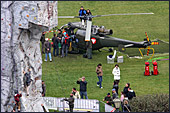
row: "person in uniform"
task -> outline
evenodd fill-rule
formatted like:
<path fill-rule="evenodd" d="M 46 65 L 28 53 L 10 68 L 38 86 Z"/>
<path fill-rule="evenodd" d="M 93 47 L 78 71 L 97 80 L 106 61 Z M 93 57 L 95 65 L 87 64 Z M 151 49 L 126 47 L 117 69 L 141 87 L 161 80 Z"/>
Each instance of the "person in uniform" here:
<path fill-rule="evenodd" d="M 87 41 L 86 43 L 87 51 L 86 49 L 87 57 L 88 59 L 92 59 L 92 42 L 91 41 Z"/>
<path fill-rule="evenodd" d="M 73 94 L 71 92 L 70 97 L 71 98 L 65 99 L 64 100 L 69 102 L 70 113 L 71 112 L 73 112 L 74 105 L 74 101 Z"/>

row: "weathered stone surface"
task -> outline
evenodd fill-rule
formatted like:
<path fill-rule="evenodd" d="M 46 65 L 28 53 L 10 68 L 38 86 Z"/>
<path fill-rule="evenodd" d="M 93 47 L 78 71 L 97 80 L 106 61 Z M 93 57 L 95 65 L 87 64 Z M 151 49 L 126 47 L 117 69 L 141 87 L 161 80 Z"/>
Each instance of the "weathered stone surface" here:
<path fill-rule="evenodd" d="M 41 79 L 42 73 L 42 66 L 41 68 L 42 61 L 40 49 L 40 41 L 41 33 L 48 30 L 57 25 L 58 20 L 57 19 L 57 1 L 1 1 L 1 112 L 10 112 L 13 107 L 12 101 L 14 101 L 14 90 L 22 91 L 23 95 L 21 99 L 22 104 L 21 111 L 34 112 L 43 112 L 41 105 L 42 103 L 46 107 L 43 100 L 41 96 L 41 80 L 35 80 L 36 76 Z M 30 86 L 29 93 L 29 97 L 26 97 L 26 93 L 24 89 L 23 76 L 24 78 L 23 71 L 27 71 L 28 67 L 32 68 L 31 69 L 31 77 L 33 81 Z"/>

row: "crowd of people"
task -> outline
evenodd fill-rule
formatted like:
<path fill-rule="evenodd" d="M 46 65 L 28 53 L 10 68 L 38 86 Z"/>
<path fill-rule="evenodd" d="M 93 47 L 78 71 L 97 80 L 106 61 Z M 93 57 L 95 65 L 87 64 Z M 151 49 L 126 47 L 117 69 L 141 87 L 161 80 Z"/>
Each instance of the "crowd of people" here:
<path fill-rule="evenodd" d="M 134 91 L 130 88 L 130 83 L 126 83 L 126 85 L 125 86 L 121 92 L 121 94 L 120 98 L 119 98 L 118 93 L 119 86 L 120 80 L 120 69 L 118 64 L 116 64 L 112 72 L 113 76 L 114 74 L 114 79 L 112 91 L 111 93 L 107 93 L 107 96 L 102 100 L 104 101 L 109 105 L 114 107 L 115 109 L 116 107 L 114 101 L 114 99 L 120 99 L 121 103 L 122 111 L 125 112 L 130 112 L 131 110 L 131 108 L 129 104 L 129 100 L 130 100 L 134 97 L 136 97 L 136 95 Z M 84 75 L 83 77 L 78 79 L 76 83 L 80 85 L 80 93 L 79 95 L 79 91 L 76 90 L 76 88 L 73 88 L 69 99 L 66 99 L 64 100 L 69 102 L 70 110 L 72 113 L 74 106 L 74 99 L 84 99 L 85 96 L 85 99 L 88 99 L 87 92 L 87 80 L 86 82 Z M 103 72 L 102 65 L 101 63 L 97 65 L 96 69 L 96 73 L 99 80 L 97 83 L 97 86 L 99 86 L 99 88 L 103 88 L 102 85 L 102 80 Z M 111 95 L 112 93 L 112 97 Z"/>
<path fill-rule="evenodd" d="M 53 55 L 53 57 L 58 57 L 60 54 L 60 58 L 61 56 L 62 58 L 67 56 L 68 54 L 68 49 L 71 49 L 72 47 L 72 43 L 74 40 L 74 33 L 72 29 L 70 28 L 64 28 L 63 30 L 59 29 L 58 29 L 57 33 L 58 31 L 57 36 L 54 32 L 52 39 L 52 43 L 49 42 L 49 38 L 45 38 L 45 36 L 43 32 L 40 40 L 42 45 L 42 54 L 45 54 L 45 60 L 43 61 L 47 61 L 48 57 L 48 55 L 51 62 L 52 62 L 52 55 Z M 53 47 L 53 54 L 52 54 L 51 56 L 51 51 Z M 45 48 L 45 53 L 44 51 Z"/>
<path fill-rule="evenodd" d="M 105 100 L 107 104 L 111 106 L 113 105 L 115 107 L 114 99 L 120 98 L 118 96 L 118 92 L 120 79 L 120 69 L 118 64 L 116 64 L 112 72 L 113 76 L 114 74 L 114 79 L 112 93 L 112 97 L 111 97 L 109 92 L 107 95 L 103 100 L 104 102 Z M 136 95 L 134 91 L 130 88 L 130 83 L 126 83 L 125 87 L 124 88 L 122 92 L 121 90 L 121 95 L 120 99 L 121 103 L 122 111 L 125 112 L 130 112 L 131 110 L 129 103 L 129 99 L 130 100 L 134 97 L 136 97 Z"/>
<path fill-rule="evenodd" d="M 75 45 L 76 47 L 77 40 L 75 39 L 75 35 L 73 29 L 70 27 L 67 28 L 59 29 L 58 30 L 57 36 L 54 32 L 52 39 L 52 43 L 49 42 L 49 37 L 45 38 L 45 32 L 43 32 L 40 40 L 42 45 L 41 47 L 42 53 L 43 54 L 45 54 L 45 60 L 43 61 L 47 61 L 49 55 L 49 59 L 51 63 L 52 61 L 52 56 L 54 57 L 58 57 L 58 56 L 62 57 L 62 58 L 67 56 L 68 54 L 68 50 L 72 51 L 72 46 Z M 91 11 L 89 9 L 85 10 L 83 7 L 82 5 L 79 11 L 79 16 L 83 16 L 92 15 Z M 51 51 L 53 47 L 53 51 L 52 53 L 54 54 L 51 54 Z M 80 18 L 81 21 L 84 18 Z M 90 20 L 92 20 L 91 18 Z"/>

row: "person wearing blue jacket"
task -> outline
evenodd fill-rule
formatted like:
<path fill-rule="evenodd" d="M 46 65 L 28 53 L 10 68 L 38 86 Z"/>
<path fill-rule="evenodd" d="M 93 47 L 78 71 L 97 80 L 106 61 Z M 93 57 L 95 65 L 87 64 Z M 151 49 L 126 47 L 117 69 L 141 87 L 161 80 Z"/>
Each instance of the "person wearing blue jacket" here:
<path fill-rule="evenodd" d="M 82 5 L 79 11 L 79 16 L 83 16 L 86 15 L 86 11 Z"/>
<path fill-rule="evenodd" d="M 85 16 L 86 15 L 86 11 L 83 6 L 81 6 L 79 12 L 79 16 Z M 82 18 L 79 19 L 82 21 Z"/>

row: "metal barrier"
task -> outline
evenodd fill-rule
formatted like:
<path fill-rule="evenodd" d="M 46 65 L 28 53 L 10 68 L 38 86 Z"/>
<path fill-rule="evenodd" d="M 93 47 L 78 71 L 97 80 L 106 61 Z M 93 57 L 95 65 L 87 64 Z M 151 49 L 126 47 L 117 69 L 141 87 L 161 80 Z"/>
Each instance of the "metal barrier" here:
<path fill-rule="evenodd" d="M 75 99 L 74 102 L 74 109 L 72 110 L 76 111 L 76 108 L 78 112 L 78 109 L 84 109 L 86 111 L 91 110 L 89 111 L 95 112 L 99 112 L 99 101 L 94 99 Z M 67 101 L 63 101 L 64 98 L 48 97 L 43 97 L 43 98 L 48 109 L 52 109 L 61 111 L 65 111 L 66 108 L 69 108 L 68 102 Z"/>

